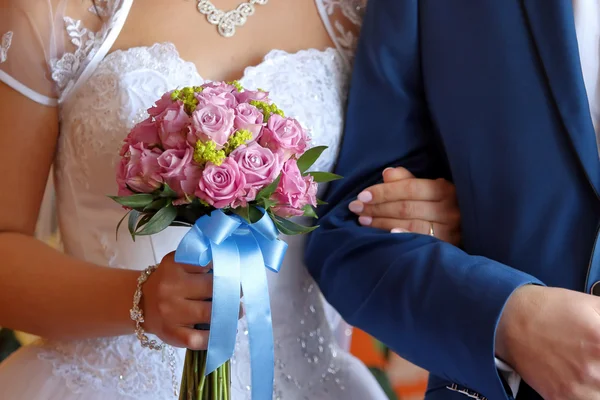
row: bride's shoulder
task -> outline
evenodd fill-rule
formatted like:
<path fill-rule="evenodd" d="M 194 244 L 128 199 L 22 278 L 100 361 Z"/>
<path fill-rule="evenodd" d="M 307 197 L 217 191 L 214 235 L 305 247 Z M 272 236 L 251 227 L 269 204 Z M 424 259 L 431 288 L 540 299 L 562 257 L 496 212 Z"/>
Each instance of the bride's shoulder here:
<path fill-rule="evenodd" d="M 367 4 L 367 0 L 316 0 L 329 16 L 339 19 L 345 20 L 356 27 L 360 27 Z"/>
<path fill-rule="evenodd" d="M 352 59 L 358 41 L 358 37 L 364 14 L 367 4 L 367 0 L 316 0 L 326 25 L 331 36 L 339 50 L 343 53 L 348 60 Z"/>
<path fill-rule="evenodd" d="M 22 88 L 21 92 L 33 99 L 40 99 L 39 95 L 52 98 L 59 98 L 62 94 L 79 75 L 84 67 L 89 54 L 97 48 L 117 7 L 122 0 L 0 0 L 0 35 L 2 39 L 0 50 L 0 79 L 10 86 Z"/>

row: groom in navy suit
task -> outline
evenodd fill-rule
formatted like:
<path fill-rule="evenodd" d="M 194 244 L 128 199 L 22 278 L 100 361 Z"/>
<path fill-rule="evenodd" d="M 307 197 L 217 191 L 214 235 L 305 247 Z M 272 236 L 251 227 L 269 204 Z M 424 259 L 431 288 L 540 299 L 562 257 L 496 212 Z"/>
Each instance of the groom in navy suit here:
<path fill-rule="evenodd" d="M 590 104 L 599 104 L 595 89 L 587 93 L 583 76 L 588 66 L 597 77 L 600 45 L 597 39 L 586 54 L 580 54 L 572 0 L 369 0 L 352 81 L 345 137 L 337 170 L 345 179 L 332 185 L 321 226 L 308 241 L 307 264 L 326 297 L 350 323 L 376 336 L 405 358 L 431 371 L 427 400 L 478 398 L 586 400 L 600 399 L 600 297 L 600 248 L 597 244 L 600 218 L 600 161 Z M 462 216 L 462 250 L 428 235 L 394 234 L 359 226 L 347 205 L 366 187 L 380 181 L 382 168 L 402 166 L 419 178 L 448 178 L 455 183 Z M 523 379 L 512 391 L 500 368 L 503 361 Z M 600 10 L 597 0 L 588 0 L 593 12 Z M 585 16 L 600 19 L 600 12 Z"/>

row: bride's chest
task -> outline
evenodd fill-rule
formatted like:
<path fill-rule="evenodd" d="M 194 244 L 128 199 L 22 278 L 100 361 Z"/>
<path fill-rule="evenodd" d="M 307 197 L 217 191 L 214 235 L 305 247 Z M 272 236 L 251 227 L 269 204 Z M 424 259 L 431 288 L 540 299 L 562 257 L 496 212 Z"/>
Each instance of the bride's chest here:
<path fill-rule="evenodd" d="M 121 142 L 133 125 L 146 117 L 146 110 L 165 92 L 178 87 L 201 84 L 203 80 L 196 70 L 194 64 L 182 60 L 173 46 L 169 44 L 158 44 L 151 47 L 141 47 L 113 53 L 107 56 L 90 77 L 77 86 L 61 110 L 61 134 L 57 159 L 57 173 L 68 173 L 72 181 L 93 194 L 105 195 L 114 192 L 114 170 Z M 346 99 L 349 73 L 345 63 L 336 50 L 330 49 L 325 51 L 309 50 L 292 54 L 276 51 L 271 52 L 258 66 L 246 68 L 240 83 L 250 89 L 263 89 L 270 92 L 270 96 L 286 114 L 298 118 L 310 131 L 314 145 L 328 145 L 329 149 L 316 168 L 320 170 L 329 170 L 333 166 L 342 132 L 344 107 Z"/>

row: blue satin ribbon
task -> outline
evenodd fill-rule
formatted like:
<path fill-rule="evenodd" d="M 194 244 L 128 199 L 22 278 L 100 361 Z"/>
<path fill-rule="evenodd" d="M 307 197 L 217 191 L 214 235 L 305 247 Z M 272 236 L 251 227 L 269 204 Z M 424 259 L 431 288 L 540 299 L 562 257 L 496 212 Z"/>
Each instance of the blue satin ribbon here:
<path fill-rule="evenodd" d="M 211 214 L 200 218 L 180 242 L 175 255 L 176 262 L 206 267 L 212 260 L 214 277 L 213 300 L 206 370 L 206 376 L 233 357 L 236 339 L 240 298 L 240 286 L 243 291 L 246 317 L 248 323 L 249 345 L 252 374 L 252 400 L 271 400 L 273 391 L 274 369 L 274 348 L 270 302 L 265 267 L 275 272 L 279 272 L 288 244 L 278 239 L 278 230 L 266 212 L 258 222 L 249 224 L 235 215 L 230 216 L 216 209 Z"/>

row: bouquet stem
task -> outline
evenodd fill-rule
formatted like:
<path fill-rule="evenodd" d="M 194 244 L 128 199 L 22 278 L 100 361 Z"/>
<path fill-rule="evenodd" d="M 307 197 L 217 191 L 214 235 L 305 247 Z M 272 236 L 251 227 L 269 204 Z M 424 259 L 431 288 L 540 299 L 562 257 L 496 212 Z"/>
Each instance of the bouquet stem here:
<path fill-rule="evenodd" d="M 207 353 L 206 351 L 201 351 L 187 350 L 185 360 L 180 392 L 179 400 L 231 400 L 231 393 L 230 389 L 231 381 L 230 360 L 222 365 L 209 375 L 205 377 Z"/>

